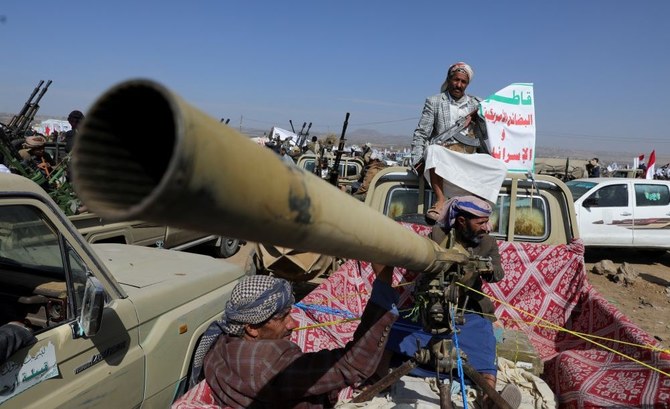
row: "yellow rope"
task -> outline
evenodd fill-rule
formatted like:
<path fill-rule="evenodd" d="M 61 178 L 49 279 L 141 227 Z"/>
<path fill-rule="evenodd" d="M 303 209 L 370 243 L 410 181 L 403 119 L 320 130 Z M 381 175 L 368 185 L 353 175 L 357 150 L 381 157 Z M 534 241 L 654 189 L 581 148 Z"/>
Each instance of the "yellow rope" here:
<path fill-rule="evenodd" d="M 520 321 L 527 325 L 532 325 L 553 330 L 565 332 L 583 340 L 589 342 L 615 354 L 628 359 L 654 371 L 670 377 L 670 373 L 665 372 L 657 368 L 655 368 L 643 362 L 595 341 L 596 339 L 624 345 L 636 347 L 662 353 L 670 353 L 670 350 L 656 347 L 652 345 L 646 345 L 633 343 L 590 334 L 582 333 L 564 328 L 542 318 L 489 295 L 457 282 L 457 284 L 472 292 L 479 294 L 528 316 L 532 317 L 535 320 L 529 321 L 520 320 L 509 318 L 513 321 Z M 361 319 L 359 318 L 347 318 L 349 319 L 336 320 L 295 328 L 294 331 L 298 331 L 303 330 L 341 324 Z M 414 282 L 406 282 L 394 286 L 394 288 L 414 284 Z M 356 292 L 345 297 L 347 298 L 367 294 Z M 484 314 L 474 311 L 466 310 L 464 311 L 493 316 L 492 314 Z"/>
<path fill-rule="evenodd" d="M 643 349 L 647 349 L 651 351 L 663 353 L 670 353 L 670 349 L 664 349 L 652 345 L 648 345 L 633 343 L 621 340 L 617 340 L 592 334 L 575 332 L 586 337 L 608 341 L 619 344 L 636 347 Z M 557 327 L 554 323 L 550 326 L 526 321 L 522 319 L 517 319 L 509 317 L 505 319 L 509 321 L 526 324 L 529 326 L 535 326 L 543 328 L 565 330 L 563 331 L 568 331 L 561 327 Z M 494 314 L 488 314 L 477 311 L 467 309 L 463 309 L 464 312 L 472 313 L 490 317 L 497 318 Z M 486 296 L 494 300 L 496 299 L 487 295 Z"/>
<path fill-rule="evenodd" d="M 350 318 L 339 320 L 331 321 L 300 327 L 293 329 L 293 331 L 298 331 L 316 328 L 323 327 L 331 325 L 336 325 L 354 321 L 359 320 L 360 320 L 360 316 L 356 318 Z"/>
<path fill-rule="evenodd" d="M 564 331 L 576 337 L 596 345 L 608 351 L 637 363 L 647 368 L 670 377 L 670 373 L 665 372 L 657 368 L 651 366 L 641 361 L 613 349 L 593 340 L 594 336 L 589 335 L 587 336 L 580 333 L 563 328 L 544 319 L 498 299 L 489 295 L 466 286 L 458 282 L 457 284 L 467 289 L 496 301 L 517 311 L 532 317 L 535 319 L 545 323 L 544 327 L 559 331 Z M 615 339 L 607 339 L 612 342 L 617 342 Z M 534 322 L 533 322 L 534 325 L 540 325 Z M 646 346 L 647 348 L 652 346 Z"/>

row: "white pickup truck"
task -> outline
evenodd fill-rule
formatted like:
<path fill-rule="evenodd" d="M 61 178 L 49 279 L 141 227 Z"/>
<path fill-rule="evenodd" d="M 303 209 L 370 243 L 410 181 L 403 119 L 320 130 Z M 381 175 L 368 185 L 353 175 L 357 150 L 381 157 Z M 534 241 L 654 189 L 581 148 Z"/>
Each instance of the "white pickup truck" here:
<path fill-rule="evenodd" d="M 670 181 L 641 179 L 637 178 L 589 178 L 572 180 L 566 183 L 571 191 L 574 201 L 580 235 L 586 246 L 597 247 L 631 247 L 663 254 L 670 249 Z"/>
<path fill-rule="evenodd" d="M 4 408 L 93 408 L 168 407 L 188 377 L 195 345 L 209 324 L 220 317 L 229 294 L 243 272 L 240 267 L 207 256 L 124 244 L 90 244 L 43 190 L 27 178 L 0 173 L 0 325 L 12 321 L 22 321 L 34 332 L 37 342 L 14 353 L 0 368 L 0 405 Z"/>

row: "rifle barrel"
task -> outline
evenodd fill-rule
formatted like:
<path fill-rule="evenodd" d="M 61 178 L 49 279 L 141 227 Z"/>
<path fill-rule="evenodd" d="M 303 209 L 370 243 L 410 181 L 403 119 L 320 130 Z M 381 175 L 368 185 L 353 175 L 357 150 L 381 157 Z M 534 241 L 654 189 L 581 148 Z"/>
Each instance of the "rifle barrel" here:
<path fill-rule="evenodd" d="M 331 171 L 329 182 L 335 186 L 337 186 L 337 182 L 339 177 L 339 164 L 341 160 L 342 151 L 343 151 L 346 139 L 345 138 L 346 131 L 350 114 L 351 113 L 347 112 L 345 118 L 341 135 L 338 146 L 338 150 L 336 154 L 332 170 Z"/>
<path fill-rule="evenodd" d="M 35 88 L 23 107 L 16 116 L 15 115 L 7 126 L 10 128 L 14 128 L 19 120 L 26 114 L 31 105 L 33 99 L 41 87 L 45 80 L 41 80 Z"/>

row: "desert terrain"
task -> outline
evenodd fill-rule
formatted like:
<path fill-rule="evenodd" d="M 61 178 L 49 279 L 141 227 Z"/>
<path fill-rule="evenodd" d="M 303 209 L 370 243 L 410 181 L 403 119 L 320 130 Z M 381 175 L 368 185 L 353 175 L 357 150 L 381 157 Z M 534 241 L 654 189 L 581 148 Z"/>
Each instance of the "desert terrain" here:
<path fill-rule="evenodd" d="M 633 322 L 658 340 L 667 349 L 670 345 L 670 251 L 661 256 L 654 256 L 633 250 L 615 249 L 587 249 L 585 256 L 587 279 L 609 302 L 613 304 Z M 592 269 L 594 264 L 602 260 L 611 260 L 617 267 L 626 261 L 639 275 L 632 285 L 625 286 L 621 283 L 614 283 L 604 275 L 593 274 Z"/>

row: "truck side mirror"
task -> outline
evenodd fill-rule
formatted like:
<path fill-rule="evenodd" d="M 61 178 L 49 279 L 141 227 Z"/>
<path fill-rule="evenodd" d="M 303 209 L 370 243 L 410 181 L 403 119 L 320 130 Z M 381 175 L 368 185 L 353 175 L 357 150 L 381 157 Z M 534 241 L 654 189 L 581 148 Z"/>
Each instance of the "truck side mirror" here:
<path fill-rule="evenodd" d="M 81 313 L 78 322 L 78 328 L 79 336 L 91 337 L 97 334 L 101 324 L 104 306 L 104 290 L 100 282 L 94 277 L 89 277 L 86 282 Z"/>

